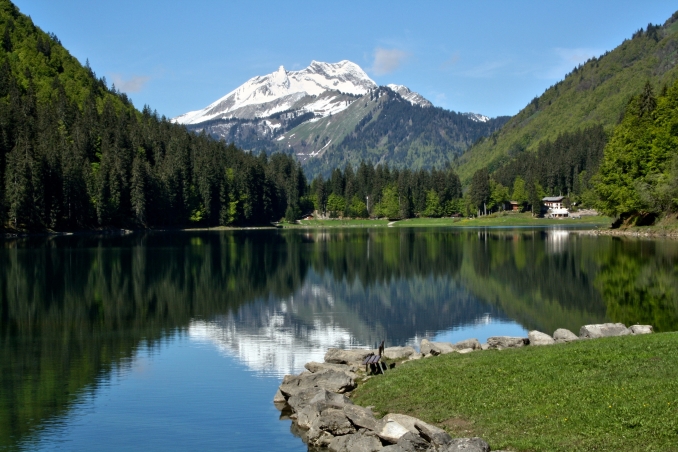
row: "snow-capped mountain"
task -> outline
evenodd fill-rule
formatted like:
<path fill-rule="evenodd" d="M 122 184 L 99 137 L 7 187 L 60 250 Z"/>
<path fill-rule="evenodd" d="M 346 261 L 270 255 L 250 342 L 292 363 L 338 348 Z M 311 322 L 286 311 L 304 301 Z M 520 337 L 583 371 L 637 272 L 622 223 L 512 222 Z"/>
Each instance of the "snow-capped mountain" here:
<path fill-rule="evenodd" d="M 480 122 L 484 123 L 490 121 L 491 118 L 488 117 L 481 114 L 469 112 L 470 113 L 464 113 L 464 115 L 468 117 L 470 119 L 476 122 Z"/>
<path fill-rule="evenodd" d="M 256 76 L 215 102 L 203 109 L 186 113 L 174 119 L 177 123 L 194 124 L 216 119 L 229 119 L 234 118 L 245 119 L 264 118 L 280 112 L 296 108 L 322 116 L 336 113 L 346 108 L 349 103 L 344 99 L 339 99 L 340 92 L 360 97 L 378 86 L 357 64 L 344 60 L 337 63 L 326 63 L 314 61 L 304 70 L 288 72 L 282 65 L 276 72 L 263 76 Z M 321 96 L 331 91 L 338 93 L 334 96 Z"/>
<path fill-rule="evenodd" d="M 432 103 L 419 94 L 402 85 L 392 84 L 388 84 L 387 87 L 396 92 L 402 97 L 414 105 L 418 105 L 422 107 L 433 107 Z"/>

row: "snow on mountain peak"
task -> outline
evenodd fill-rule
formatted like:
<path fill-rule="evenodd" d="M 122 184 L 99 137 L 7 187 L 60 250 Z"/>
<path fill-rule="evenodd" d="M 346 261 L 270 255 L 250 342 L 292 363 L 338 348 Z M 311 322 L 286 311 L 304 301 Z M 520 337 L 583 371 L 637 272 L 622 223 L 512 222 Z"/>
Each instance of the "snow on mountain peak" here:
<path fill-rule="evenodd" d="M 414 105 L 418 105 L 422 107 L 431 107 L 432 103 L 419 94 L 402 85 L 393 84 L 389 84 L 386 86 Z"/>
<path fill-rule="evenodd" d="M 254 77 L 212 104 L 201 110 L 186 113 L 174 119 L 177 123 L 194 124 L 214 119 L 225 118 L 262 118 L 289 109 L 304 96 L 317 96 L 330 90 L 357 95 L 364 95 L 371 89 L 376 88 L 377 84 L 356 64 L 347 60 L 343 60 L 337 63 L 326 63 L 313 60 L 308 67 L 299 71 L 286 71 L 282 65 L 277 71 L 267 75 Z"/>

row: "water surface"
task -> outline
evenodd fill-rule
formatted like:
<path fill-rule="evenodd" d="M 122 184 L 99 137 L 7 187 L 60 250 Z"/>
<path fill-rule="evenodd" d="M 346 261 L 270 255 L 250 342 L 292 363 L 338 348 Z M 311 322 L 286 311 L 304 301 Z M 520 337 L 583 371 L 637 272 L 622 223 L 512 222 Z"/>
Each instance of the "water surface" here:
<path fill-rule="evenodd" d="M 77 236 L 0 241 L 0 450 L 307 450 L 301 441 L 290 432 L 290 421 L 280 421 L 271 400 L 283 374 L 300 372 L 309 360 L 321 360 L 328 347 L 363 347 L 377 344 L 417 346 L 422 338 L 451 341 L 475 337 L 482 341 L 493 335 L 524 335 L 533 328 L 549 333 L 562 326 L 577 332 L 581 325 L 608 321 L 653 324 L 658 331 L 678 331 L 678 241 L 581 236 L 565 229 L 396 229 L 215 231 L 135 234 L 122 237 Z"/>

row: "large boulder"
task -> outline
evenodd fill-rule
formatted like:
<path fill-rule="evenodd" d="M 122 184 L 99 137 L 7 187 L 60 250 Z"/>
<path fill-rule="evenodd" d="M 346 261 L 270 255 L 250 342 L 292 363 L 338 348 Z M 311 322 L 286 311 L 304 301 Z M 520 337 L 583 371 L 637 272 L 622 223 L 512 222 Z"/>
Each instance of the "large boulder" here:
<path fill-rule="evenodd" d="M 461 341 L 458 342 L 454 344 L 453 345 L 456 350 L 462 350 L 466 349 L 481 350 L 482 348 L 481 344 L 480 343 L 477 339 L 473 338 L 472 339 L 468 339 Z"/>
<path fill-rule="evenodd" d="M 348 404 L 343 407 L 343 410 L 348 419 L 358 428 L 363 428 L 374 431 L 377 427 L 378 421 L 370 409 L 355 405 L 350 405 Z"/>
<path fill-rule="evenodd" d="M 488 338 L 487 343 L 490 349 L 496 349 L 500 350 L 508 348 L 515 348 L 524 346 L 528 340 L 525 338 L 519 337 L 499 336 Z"/>
<path fill-rule="evenodd" d="M 388 359 L 396 360 L 401 359 L 408 359 L 417 353 L 415 349 L 409 345 L 405 347 L 389 347 L 384 349 L 383 356 Z"/>
<path fill-rule="evenodd" d="M 589 339 L 620 336 L 630 335 L 631 331 L 622 323 L 607 323 L 603 324 L 586 325 L 581 327 L 579 336 L 582 338 Z"/>
<path fill-rule="evenodd" d="M 326 392 L 324 389 L 316 387 L 310 387 L 295 393 L 295 394 L 287 398 L 287 404 L 291 407 L 292 411 L 297 412 L 301 411 L 303 408 L 309 404 L 311 400 L 319 394 Z"/>
<path fill-rule="evenodd" d="M 633 335 L 648 334 L 653 333 L 653 329 L 652 325 L 634 325 L 630 327 L 629 328 L 629 329 Z"/>
<path fill-rule="evenodd" d="M 535 346 L 548 345 L 552 345 L 556 342 L 552 337 L 547 334 L 535 330 L 528 333 L 529 344 Z"/>
<path fill-rule="evenodd" d="M 457 351 L 453 344 L 444 342 L 432 342 L 426 339 L 422 339 L 420 346 L 420 350 L 423 355 L 431 355 L 435 356 L 437 355 L 451 353 Z"/>
<path fill-rule="evenodd" d="M 364 359 L 369 355 L 379 353 L 375 350 L 361 349 L 352 349 L 346 350 L 335 348 L 330 348 L 326 353 L 323 360 L 327 363 L 340 364 L 348 364 L 361 365 Z"/>
<path fill-rule="evenodd" d="M 437 450 L 441 452 L 490 452 L 489 444 L 480 438 L 477 437 L 473 438 L 455 438 L 445 445 Z"/>
<path fill-rule="evenodd" d="M 553 338 L 556 343 L 566 343 L 576 341 L 580 338 L 568 329 L 561 328 L 556 330 L 553 334 Z"/>
<path fill-rule="evenodd" d="M 283 395 L 288 398 L 304 390 L 315 387 L 327 390 L 328 391 L 341 394 L 350 391 L 356 387 L 355 380 L 346 373 L 341 371 L 332 370 L 328 370 L 320 373 L 309 373 L 296 376 L 288 375 L 285 376 L 280 386 L 280 390 Z"/>
<path fill-rule="evenodd" d="M 383 445 L 377 436 L 364 432 L 355 433 L 336 437 L 328 445 L 329 450 L 335 452 L 375 452 L 383 450 Z"/>

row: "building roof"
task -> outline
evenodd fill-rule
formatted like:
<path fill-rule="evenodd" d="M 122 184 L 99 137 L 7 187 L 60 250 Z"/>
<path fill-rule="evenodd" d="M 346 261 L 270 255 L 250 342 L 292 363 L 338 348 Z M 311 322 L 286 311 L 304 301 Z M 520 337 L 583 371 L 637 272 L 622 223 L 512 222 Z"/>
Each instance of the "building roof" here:
<path fill-rule="evenodd" d="M 542 200 L 542 202 L 558 202 L 562 201 L 565 197 L 566 196 L 559 196 L 555 197 L 544 197 Z"/>

